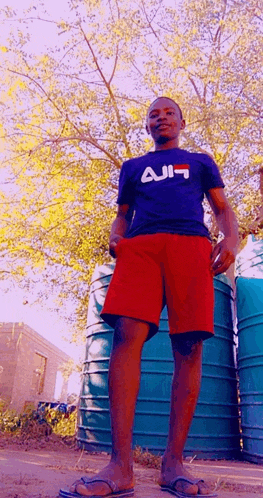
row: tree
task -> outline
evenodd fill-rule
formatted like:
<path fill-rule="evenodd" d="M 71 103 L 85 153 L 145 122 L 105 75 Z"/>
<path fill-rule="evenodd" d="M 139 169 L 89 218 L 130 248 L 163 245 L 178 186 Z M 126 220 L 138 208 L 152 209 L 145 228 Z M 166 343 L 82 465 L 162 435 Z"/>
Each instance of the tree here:
<path fill-rule="evenodd" d="M 8 185 L 1 193 L 1 218 L 0 247 L 3 264 L 2 275 L 17 278 L 22 285 L 32 286 L 41 273 L 48 294 L 51 288 L 58 289 L 62 304 L 69 298 L 75 301 L 77 322 L 85 327 L 89 284 L 95 265 L 110 260 L 107 251 L 109 229 L 114 216 L 118 174 L 123 159 L 143 153 L 151 148 L 151 143 L 143 129 L 147 106 L 152 99 L 162 94 L 175 98 L 184 110 L 188 125 L 183 135 L 182 147 L 212 154 L 222 171 L 228 195 L 239 218 L 241 238 L 247 234 L 261 204 L 258 183 L 258 169 L 262 162 L 261 136 L 262 118 L 261 104 L 262 86 L 262 6 L 257 0 L 243 1 L 188 0 L 173 8 L 168 0 L 140 0 L 136 5 L 123 0 L 70 0 L 70 19 L 55 21 L 39 7 L 30 9 L 20 20 L 8 7 L 3 13 L 5 26 L 12 21 L 8 42 L 2 46 L 1 70 L 5 76 L 1 94 L 2 121 L 5 149 L 2 153 L 2 164 L 6 168 L 5 181 Z M 58 34 L 45 53 L 35 53 L 27 30 L 30 23 L 55 26 Z M 212 228 L 214 239 L 218 236 L 210 216 L 208 222 Z M 255 230 L 262 235 L 262 230 L 256 226 Z"/>

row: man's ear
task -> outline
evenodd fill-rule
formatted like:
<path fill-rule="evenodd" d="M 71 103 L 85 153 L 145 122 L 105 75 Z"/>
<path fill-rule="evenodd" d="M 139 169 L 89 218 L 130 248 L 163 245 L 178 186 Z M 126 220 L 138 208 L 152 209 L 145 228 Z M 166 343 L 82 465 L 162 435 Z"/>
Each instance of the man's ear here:
<path fill-rule="evenodd" d="M 182 120 L 181 121 L 180 129 L 183 130 L 185 129 L 186 125 L 186 123 L 184 119 Z"/>

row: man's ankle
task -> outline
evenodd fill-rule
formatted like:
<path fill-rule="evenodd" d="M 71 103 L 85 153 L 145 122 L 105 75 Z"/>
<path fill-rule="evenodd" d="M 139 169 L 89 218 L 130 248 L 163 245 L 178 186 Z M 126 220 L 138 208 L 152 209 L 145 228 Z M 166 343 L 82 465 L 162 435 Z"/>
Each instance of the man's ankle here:
<path fill-rule="evenodd" d="M 119 468 L 120 472 L 124 475 L 133 475 L 133 461 L 129 461 L 127 462 L 126 460 L 119 458 L 115 456 L 112 456 L 110 462 L 110 464 Z"/>
<path fill-rule="evenodd" d="M 183 464 L 182 455 L 178 455 L 170 452 L 167 450 L 164 454 L 162 458 L 162 468 L 165 467 L 166 467 L 167 463 L 171 464 L 172 463 L 174 467 L 177 464 Z"/>

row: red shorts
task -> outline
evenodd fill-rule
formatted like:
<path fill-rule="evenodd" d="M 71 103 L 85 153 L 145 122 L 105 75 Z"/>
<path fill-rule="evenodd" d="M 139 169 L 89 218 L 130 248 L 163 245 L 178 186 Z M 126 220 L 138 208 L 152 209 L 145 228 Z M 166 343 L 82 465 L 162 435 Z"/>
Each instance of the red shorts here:
<path fill-rule="evenodd" d="M 149 338 L 158 331 L 160 315 L 165 303 L 167 305 L 170 334 L 177 334 L 200 331 L 204 338 L 211 337 L 213 333 L 213 315 L 214 301 L 213 278 L 210 268 L 211 244 L 207 238 L 199 236 L 191 236 L 163 233 L 159 233 L 151 235 L 140 235 L 133 238 L 124 238 L 117 244 L 116 251 L 117 258 L 115 270 L 109 286 L 101 316 L 113 328 L 118 317 L 130 317 L 150 324 Z"/>

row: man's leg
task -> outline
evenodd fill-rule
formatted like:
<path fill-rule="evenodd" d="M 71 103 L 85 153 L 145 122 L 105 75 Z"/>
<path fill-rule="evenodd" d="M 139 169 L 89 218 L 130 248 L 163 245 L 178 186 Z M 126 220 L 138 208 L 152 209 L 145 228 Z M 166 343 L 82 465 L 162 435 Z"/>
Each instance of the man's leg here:
<path fill-rule="evenodd" d="M 119 489 L 129 489 L 133 487 L 132 441 L 132 433 L 136 401 L 139 389 L 140 379 L 140 374 L 141 352 L 149 331 L 149 324 L 134 319 L 122 317 L 118 320 L 115 330 L 109 368 L 109 389 L 112 435 L 112 454 L 110 463 L 100 472 L 95 477 L 107 477 L 116 483 Z M 82 484 L 73 485 L 70 489 L 86 496 L 106 495 L 110 493 L 109 485 L 98 482 L 88 485 L 88 488 Z"/>
<path fill-rule="evenodd" d="M 184 476 L 193 479 L 193 477 L 184 469 L 182 461 L 184 448 L 194 413 L 199 393 L 201 380 L 202 356 L 202 340 L 185 340 L 183 333 L 178 336 L 172 334 L 171 338 L 175 367 L 172 386 L 171 403 L 170 421 L 167 447 L 162 460 L 162 464 L 160 484 L 169 484 L 176 476 Z M 207 486 L 187 484 L 185 481 L 179 481 L 176 485 L 176 489 L 185 493 L 196 495 L 199 487 L 199 494 L 207 492 Z"/>

